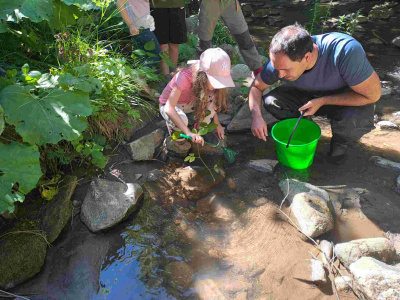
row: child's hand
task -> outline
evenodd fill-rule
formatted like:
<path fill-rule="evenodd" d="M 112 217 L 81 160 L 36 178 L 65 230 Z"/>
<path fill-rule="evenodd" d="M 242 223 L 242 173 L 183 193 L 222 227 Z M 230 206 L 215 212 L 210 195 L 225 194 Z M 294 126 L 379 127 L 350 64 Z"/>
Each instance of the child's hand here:
<path fill-rule="evenodd" d="M 129 28 L 131 35 L 135 35 L 139 34 L 139 29 L 132 25 L 130 25 Z"/>
<path fill-rule="evenodd" d="M 204 141 L 203 137 L 198 134 L 194 133 L 190 133 L 189 137 L 190 136 L 192 137 L 192 141 L 195 143 L 198 143 L 202 145 L 203 147 L 204 145 Z"/>
<path fill-rule="evenodd" d="M 216 129 L 218 137 L 220 140 L 224 140 L 225 138 L 224 129 L 221 124 L 218 124 L 218 127 Z"/>

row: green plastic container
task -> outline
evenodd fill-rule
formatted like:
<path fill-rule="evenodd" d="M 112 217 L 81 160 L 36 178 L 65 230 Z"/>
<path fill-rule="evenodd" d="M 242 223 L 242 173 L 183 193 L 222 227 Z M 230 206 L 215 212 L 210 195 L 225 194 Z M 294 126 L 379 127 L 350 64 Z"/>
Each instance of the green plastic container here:
<path fill-rule="evenodd" d="M 301 119 L 290 143 L 289 147 L 286 147 L 290 136 L 297 121 L 297 117 L 292 119 L 287 119 L 279 122 L 274 125 L 271 132 L 272 136 L 275 141 L 275 145 L 279 162 L 288 167 L 295 169 L 304 169 L 308 167 L 312 164 L 318 140 L 321 136 L 321 128 L 315 123 L 306 119 Z"/>

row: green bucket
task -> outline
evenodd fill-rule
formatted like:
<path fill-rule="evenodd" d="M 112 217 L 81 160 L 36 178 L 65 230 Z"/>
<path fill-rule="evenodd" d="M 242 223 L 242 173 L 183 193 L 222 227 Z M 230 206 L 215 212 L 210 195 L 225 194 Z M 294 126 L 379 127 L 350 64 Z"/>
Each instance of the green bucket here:
<path fill-rule="evenodd" d="M 271 131 L 272 136 L 275 141 L 275 145 L 279 162 L 288 167 L 295 169 L 304 169 L 308 167 L 312 164 L 318 140 L 321 136 L 321 128 L 315 123 L 306 119 L 301 119 L 290 143 L 288 148 L 286 146 L 289 138 L 298 119 L 294 118 L 292 119 L 287 119 L 279 122 L 274 125 Z"/>

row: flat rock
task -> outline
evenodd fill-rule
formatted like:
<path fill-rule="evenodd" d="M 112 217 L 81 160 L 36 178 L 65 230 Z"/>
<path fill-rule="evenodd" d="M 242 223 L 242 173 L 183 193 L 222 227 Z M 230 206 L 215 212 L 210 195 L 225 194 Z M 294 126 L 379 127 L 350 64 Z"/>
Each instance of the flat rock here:
<path fill-rule="evenodd" d="M 327 203 L 330 202 L 330 197 L 327 191 L 323 189 L 317 187 L 311 184 L 293 179 L 284 179 L 279 182 L 279 186 L 281 190 L 284 195 L 288 195 L 286 199 L 291 203 L 293 199 L 296 194 L 304 192 L 317 196 L 322 199 Z"/>
<path fill-rule="evenodd" d="M 340 243 L 335 245 L 334 249 L 335 253 L 339 259 L 343 264 L 347 266 L 364 256 L 373 257 L 377 259 L 385 262 L 390 261 L 395 258 L 396 252 L 394 247 L 390 240 L 382 237 L 383 238 L 377 238 L 359 239 L 344 243 Z"/>
<path fill-rule="evenodd" d="M 400 163 L 394 162 L 390 160 L 377 156 L 372 156 L 370 159 L 370 161 L 374 162 L 377 166 L 385 168 L 393 171 L 398 172 L 400 171 Z"/>
<path fill-rule="evenodd" d="M 400 269 L 386 264 L 371 257 L 363 257 L 350 265 L 350 270 L 353 275 L 358 288 L 370 299 L 378 300 L 395 299 L 400 299 Z"/>
<path fill-rule="evenodd" d="M 279 162 L 276 160 L 264 159 L 260 159 L 262 160 L 252 160 L 248 163 L 245 165 L 248 167 L 250 167 L 260 171 L 268 173 L 272 173 Z"/>
<path fill-rule="evenodd" d="M 326 279 L 326 275 L 324 267 L 322 262 L 316 259 L 311 259 L 310 262 L 311 275 L 310 276 L 310 281 L 315 282 L 321 282 L 325 283 L 327 281 Z"/>

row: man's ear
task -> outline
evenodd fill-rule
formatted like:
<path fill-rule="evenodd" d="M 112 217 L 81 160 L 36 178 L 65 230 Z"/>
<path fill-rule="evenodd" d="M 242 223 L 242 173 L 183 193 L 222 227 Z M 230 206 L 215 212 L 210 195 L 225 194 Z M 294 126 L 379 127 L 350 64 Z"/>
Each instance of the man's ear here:
<path fill-rule="evenodd" d="M 306 62 L 309 63 L 311 60 L 311 52 L 307 52 L 305 55 Z"/>

